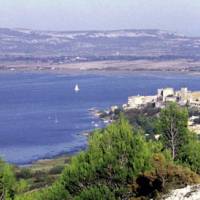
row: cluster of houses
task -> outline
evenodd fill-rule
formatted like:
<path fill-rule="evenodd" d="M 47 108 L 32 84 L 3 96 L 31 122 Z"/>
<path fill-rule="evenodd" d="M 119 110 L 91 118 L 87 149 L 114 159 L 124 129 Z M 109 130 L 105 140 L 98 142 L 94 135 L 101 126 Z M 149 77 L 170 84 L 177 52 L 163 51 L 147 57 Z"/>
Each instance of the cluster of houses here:
<path fill-rule="evenodd" d="M 196 91 L 194 92 L 190 91 L 186 88 L 181 88 L 180 90 L 176 91 L 172 88 L 161 88 L 163 89 L 158 89 L 157 94 L 153 96 L 139 96 L 141 95 L 136 96 L 132 96 L 128 98 L 128 103 L 123 105 L 123 107 L 125 110 L 132 109 L 138 109 L 150 104 L 157 108 L 164 108 L 167 103 L 170 102 L 175 102 L 182 106 L 186 105 L 200 109 L 200 91 Z"/>
<path fill-rule="evenodd" d="M 164 89 L 159 89 L 157 90 L 157 94 L 153 96 L 132 96 L 128 98 L 128 103 L 123 105 L 123 109 L 125 110 L 134 109 L 139 109 L 148 105 L 154 106 L 156 108 L 164 108 L 168 102 L 175 102 L 181 106 L 189 106 L 190 108 L 194 108 L 200 111 L 200 91 L 193 91 L 195 92 L 190 91 L 186 88 L 181 88 L 180 90 L 176 91 L 172 88 L 162 88 Z M 195 132 L 200 135 L 200 124 L 195 122 L 195 120 L 200 119 L 200 116 L 192 116 L 189 118 L 188 125 L 189 129 Z"/>

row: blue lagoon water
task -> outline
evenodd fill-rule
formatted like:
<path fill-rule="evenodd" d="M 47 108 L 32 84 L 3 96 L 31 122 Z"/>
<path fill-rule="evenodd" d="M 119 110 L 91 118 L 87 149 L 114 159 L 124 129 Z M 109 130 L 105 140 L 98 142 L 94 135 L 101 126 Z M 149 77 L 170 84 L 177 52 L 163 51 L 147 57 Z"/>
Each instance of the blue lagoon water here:
<path fill-rule="evenodd" d="M 121 74 L 117 73 L 104 75 L 100 74 L 64 74 L 42 73 L 19 73 L 0 73 L 0 155 L 6 160 L 10 162 L 19 164 L 32 162 L 32 161 L 57 155 L 64 152 L 72 152 L 77 151 L 86 146 L 87 142 L 87 137 L 80 133 L 94 128 L 93 124 L 99 121 L 91 115 L 88 109 L 95 107 L 98 109 L 105 109 L 115 104 L 119 105 L 127 102 L 128 96 L 140 94 L 141 95 L 148 95 L 155 94 L 157 89 L 163 87 L 173 87 L 177 89 L 187 86 L 191 90 L 200 90 L 200 76 L 194 75 L 179 74 L 173 73 L 151 73 L 147 72 L 143 73 L 125 73 Z M 76 93 L 74 91 L 75 84 L 79 84 L 80 88 L 80 92 Z"/>

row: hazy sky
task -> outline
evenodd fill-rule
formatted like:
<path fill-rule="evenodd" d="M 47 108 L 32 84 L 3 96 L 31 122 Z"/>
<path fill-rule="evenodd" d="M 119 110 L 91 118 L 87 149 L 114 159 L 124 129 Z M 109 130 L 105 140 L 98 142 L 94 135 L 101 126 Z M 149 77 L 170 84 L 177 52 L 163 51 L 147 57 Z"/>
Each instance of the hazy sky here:
<path fill-rule="evenodd" d="M 93 30 L 98 29 L 102 30 L 115 29 L 130 29 L 155 28 L 173 31 L 187 35 L 196 35 L 200 36 L 200 0 L 0 0 L 0 27 L 9 27 L 41 29 L 50 30 Z"/>

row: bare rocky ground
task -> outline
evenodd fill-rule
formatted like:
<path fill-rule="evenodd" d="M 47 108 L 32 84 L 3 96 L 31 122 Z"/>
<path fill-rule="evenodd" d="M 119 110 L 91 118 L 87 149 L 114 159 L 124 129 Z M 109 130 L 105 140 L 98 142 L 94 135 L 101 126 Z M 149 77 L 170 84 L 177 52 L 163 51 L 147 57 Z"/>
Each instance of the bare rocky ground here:
<path fill-rule="evenodd" d="M 200 200 L 200 185 L 196 185 L 194 186 L 188 186 L 184 188 L 171 191 L 171 193 L 165 196 L 162 200 Z"/>

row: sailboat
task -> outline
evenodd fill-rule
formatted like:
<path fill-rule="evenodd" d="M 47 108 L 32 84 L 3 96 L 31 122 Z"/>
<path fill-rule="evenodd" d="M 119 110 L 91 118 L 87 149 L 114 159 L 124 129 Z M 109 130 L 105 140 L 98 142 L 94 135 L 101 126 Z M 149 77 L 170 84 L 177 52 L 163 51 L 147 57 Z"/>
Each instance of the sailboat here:
<path fill-rule="evenodd" d="M 78 84 L 76 84 L 74 89 L 76 93 L 77 92 L 80 91 Z"/>

